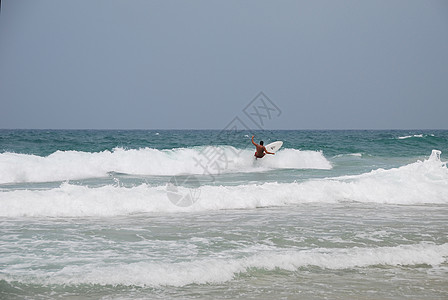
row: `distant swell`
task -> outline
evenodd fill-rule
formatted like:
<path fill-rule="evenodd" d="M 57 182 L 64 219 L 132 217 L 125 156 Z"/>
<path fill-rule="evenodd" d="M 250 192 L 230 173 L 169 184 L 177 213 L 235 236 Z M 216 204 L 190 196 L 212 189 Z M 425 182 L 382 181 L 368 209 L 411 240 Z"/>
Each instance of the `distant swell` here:
<path fill-rule="evenodd" d="M 159 150 L 150 148 L 125 150 L 121 148 L 117 148 L 112 151 L 95 152 L 97 153 L 70 151 L 58 151 L 46 157 L 25 154 L 7 153 L 0 154 L 0 183 L 43 182 L 60 181 L 80 179 L 106 177 L 109 172 L 115 172 L 139 175 L 164 175 L 168 176 L 182 174 L 213 174 L 239 172 L 255 172 L 268 170 L 289 168 L 294 169 L 332 169 L 331 163 L 319 151 L 303 151 L 292 149 L 283 149 L 274 156 L 267 155 L 264 159 L 254 162 L 252 150 L 243 150 L 228 146 L 207 146 L 209 147 L 181 148 L 169 150 Z"/>
<path fill-rule="evenodd" d="M 227 209 L 250 209 L 261 207 L 293 205 L 305 203 L 335 203 L 347 201 L 409 205 L 427 203 L 448 203 L 448 170 L 445 163 L 440 162 L 440 151 L 434 150 L 430 158 L 424 161 L 420 161 L 398 168 L 387 170 L 380 169 L 361 175 L 322 179 L 315 179 L 303 182 L 281 183 L 248 184 L 236 186 L 223 186 L 205 185 L 195 188 L 179 186 L 174 190 L 167 191 L 167 186 L 151 186 L 144 184 L 133 187 L 125 187 L 109 185 L 95 188 L 64 183 L 59 188 L 44 190 L 17 190 L 0 192 L 0 216 L 7 217 L 30 216 L 111 216 L 137 213 L 184 212 L 205 211 Z M 191 203 L 178 203 L 175 196 L 191 199 Z M 191 198 L 183 197 L 190 194 Z"/>

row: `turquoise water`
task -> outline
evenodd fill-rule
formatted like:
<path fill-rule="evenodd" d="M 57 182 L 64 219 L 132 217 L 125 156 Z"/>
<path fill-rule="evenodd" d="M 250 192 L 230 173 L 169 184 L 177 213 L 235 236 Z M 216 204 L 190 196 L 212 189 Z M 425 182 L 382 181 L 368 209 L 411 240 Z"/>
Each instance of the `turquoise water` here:
<path fill-rule="evenodd" d="M 172 130 L 106 131 L 0 130 L 0 299 L 90 298 L 98 299 L 171 298 L 194 299 L 404 299 L 444 299 L 448 297 L 448 172 L 445 161 L 448 150 L 448 130 L 375 131 L 254 131 L 255 141 L 264 140 L 265 144 L 278 140 L 285 141 L 282 150 L 255 162 L 249 133 L 237 132 Z"/>
<path fill-rule="evenodd" d="M 167 149 L 214 145 L 229 145 L 229 140 L 233 141 L 230 145 L 239 148 L 251 147 L 250 138 L 247 133 L 238 134 L 212 130 L 135 130 L 131 131 L 121 130 L 0 130 L 0 151 L 40 155 L 45 156 L 59 150 L 66 151 L 70 150 L 90 152 L 98 152 L 106 150 L 112 150 L 117 147 L 128 149 L 136 149 L 148 147 L 159 149 Z M 284 141 L 284 147 L 307 150 L 323 151 L 328 156 L 353 153 L 364 153 L 376 156 L 389 156 L 393 157 L 408 156 L 426 156 L 433 149 L 447 147 L 448 132 L 444 130 L 411 130 L 365 131 L 354 130 L 344 131 L 311 131 L 284 130 L 276 131 L 264 130 L 262 131 L 253 131 L 257 142 L 261 139 L 266 143 L 278 140 Z"/>

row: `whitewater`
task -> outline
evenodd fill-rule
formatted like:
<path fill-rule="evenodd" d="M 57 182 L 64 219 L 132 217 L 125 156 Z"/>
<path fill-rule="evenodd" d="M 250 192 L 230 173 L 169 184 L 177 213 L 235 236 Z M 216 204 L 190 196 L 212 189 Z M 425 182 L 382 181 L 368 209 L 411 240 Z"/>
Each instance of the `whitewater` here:
<path fill-rule="evenodd" d="M 276 299 L 280 298 L 387 299 L 419 298 L 442 299 L 447 298 L 448 258 L 448 173 L 446 154 L 448 150 L 448 131 L 259 131 L 254 134 L 266 143 L 281 139 L 285 146 L 275 155 L 254 161 L 254 149 L 247 134 L 236 132 L 230 142 L 218 131 L 159 130 L 155 131 L 102 131 L 0 130 L 0 298 L 11 299 L 83 298 L 114 299 L 168 298 L 195 299 Z"/>
<path fill-rule="evenodd" d="M 331 169 L 331 165 L 319 151 L 302 151 L 294 149 L 284 149 L 278 153 L 275 159 L 268 157 L 257 165 L 253 160 L 253 150 L 239 149 L 229 146 L 203 146 L 191 148 L 179 148 L 167 150 L 161 150 L 149 148 L 139 149 L 130 149 L 116 148 L 96 153 L 73 151 L 57 151 L 45 157 L 34 155 L 7 152 L 0 154 L 0 183 L 40 182 L 59 181 L 90 178 L 97 178 L 106 176 L 111 172 L 115 172 L 133 175 L 159 175 L 172 176 L 182 174 L 204 174 L 204 168 L 199 164 L 205 153 L 214 152 L 222 154 L 226 158 L 221 169 L 210 170 L 211 174 L 238 172 L 258 172 L 273 169 Z"/>

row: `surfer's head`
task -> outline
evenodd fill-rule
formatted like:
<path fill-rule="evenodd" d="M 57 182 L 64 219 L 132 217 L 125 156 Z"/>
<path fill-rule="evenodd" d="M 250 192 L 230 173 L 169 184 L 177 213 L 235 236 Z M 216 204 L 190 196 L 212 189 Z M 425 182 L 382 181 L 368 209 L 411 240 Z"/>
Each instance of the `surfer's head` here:
<path fill-rule="evenodd" d="M 260 141 L 260 145 L 263 146 L 264 142 L 262 141 Z"/>

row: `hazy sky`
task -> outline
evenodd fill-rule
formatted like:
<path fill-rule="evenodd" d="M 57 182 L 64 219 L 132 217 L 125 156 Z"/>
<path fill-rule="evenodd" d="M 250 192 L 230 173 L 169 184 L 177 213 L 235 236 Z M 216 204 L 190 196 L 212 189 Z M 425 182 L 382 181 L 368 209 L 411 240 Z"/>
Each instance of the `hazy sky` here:
<path fill-rule="evenodd" d="M 123 129 L 222 129 L 234 118 L 244 116 L 243 109 L 261 90 L 281 110 L 281 114 L 265 123 L 267 129 L 448 129 L 448 1 L 417 0 L 351 1 L 226 1 L 75 0 L 2 0 L 0 20 L 0 128 Z"/>

